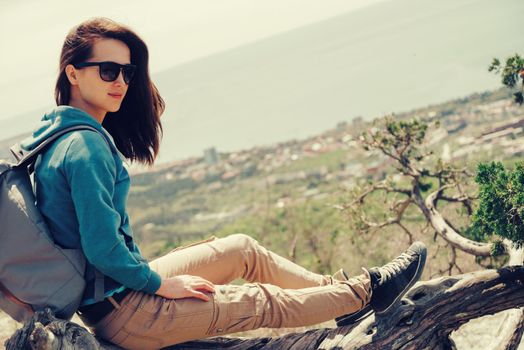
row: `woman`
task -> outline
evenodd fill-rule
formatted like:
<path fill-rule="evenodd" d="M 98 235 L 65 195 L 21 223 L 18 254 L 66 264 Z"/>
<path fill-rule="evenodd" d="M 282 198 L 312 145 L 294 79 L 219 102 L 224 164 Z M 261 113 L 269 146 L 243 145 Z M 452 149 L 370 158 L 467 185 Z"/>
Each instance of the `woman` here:
<path fill-rule="evenodd" d="M 40 126 L 23 147 L 32 148 L 51 133 L 73 125 L 88 124 L 98 129 L 100 133 L 89 130 L 74 131 L 60 137 L 41 156 L 35 167 L 38 206 L 46 220 L 57 244 L 69 249 L 81 247 L 87 259 L 85 276 L 87 284 L 79 311 L 80 318 L 100 337 L 128 349 L 154 349 L 190 340 L 264 327 L 290 327 L 310 325 L 339 317 L 340 324 L 347 322 L 344 315 L 353 315 L 360 310 L 387 311 L 421 275 L 425 259 L 425 248 L 418 242 L 386 266 L 366 270 L 360 275 L 349 279 L 341 270 L 332 276 L 313 273 L 267 250 L 247 235 L 237 234 L 194 244 L 171 252 L 148 263 L 134 242 L 126 205 L 130 181 L 123 159 L 152 165 L 158 153 L 162 129 L 160 117 L 164 110 L 164 103 L 149 76 L 147 45 L 131 29 L 105 18 L 92 18 L 73 28 L 65 39 L 60 58 L 60 69 L 55 92 L 57 107 L 45 115 Z M 238 277 L 250 282 L 241 286 L 227 284 Z"/>

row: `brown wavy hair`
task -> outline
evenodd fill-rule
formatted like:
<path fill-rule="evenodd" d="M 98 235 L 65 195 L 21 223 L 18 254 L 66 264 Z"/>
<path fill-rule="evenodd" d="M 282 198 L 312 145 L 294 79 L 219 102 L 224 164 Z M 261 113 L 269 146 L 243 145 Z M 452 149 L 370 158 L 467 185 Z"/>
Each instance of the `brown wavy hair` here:
<path fill-rule="evenodd" d="M 96 40 L 105 38 L 119 40 L 123 42 L 129 47 L 131 55 L 131 63 L 137 65 L 137 69 L 120 108 L 117 112 L 108 112 L 102 123 L 103 127 L 111 134 L 117 147 L 124 156 L 132 161 L 137 161 L 144 164 L 152 165 L 158 153 L 163 131 L 160 118 L 165 109 L 165 104 L 156 87 L 150 79 L 148 66 L 149 56 L 148 49 L 145 43 L 133 30 L 126 26 L 104 17 L 95 17 L 81 23 L 70 30 L 66 37 L 61 51 L 58 77 L 55 89 L 55 100 L 57 105 L 68 105 L 70 101 L 71 86 L 65 72 L 66 65 L 87 61 L 92 55 L 92 49 Z"/>

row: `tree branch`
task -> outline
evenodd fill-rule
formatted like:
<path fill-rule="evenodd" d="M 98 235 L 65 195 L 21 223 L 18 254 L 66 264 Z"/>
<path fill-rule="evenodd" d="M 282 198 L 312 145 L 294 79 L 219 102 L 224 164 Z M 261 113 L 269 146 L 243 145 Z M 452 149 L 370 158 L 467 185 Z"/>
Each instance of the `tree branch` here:
<path fill-rule="evenodd" d="M 383 190 L 387 193 L 397 193 L 409 196 L 411 195 L 411 189 L 398 188 L 389 184 L 385 181 L 381 181 L 381 182 L 374 184 L 370 186 L 366 189 L 355 199 L 350 203 L 345 205 L 346 208 L 354 206 L 358 204 L 362 204 L 366 198 L 368 196 L 373 193 L 377 191 Z"/>
<path fill-rule="evenodd" d="M 415 195 L 415 200 L 423 212 L 423 213 L 441 237 L 442 237 L 453 246 L 467 253 L 477 256 L 490 256 L 492 244 L 488 243 L 475 242 L 462 236 L 448 224 L 441 214 L 435 207 L 435 200 L 440 190 L 434 192 L 427 196 L 425 200 L 423 200 L 419 193 Z"/>

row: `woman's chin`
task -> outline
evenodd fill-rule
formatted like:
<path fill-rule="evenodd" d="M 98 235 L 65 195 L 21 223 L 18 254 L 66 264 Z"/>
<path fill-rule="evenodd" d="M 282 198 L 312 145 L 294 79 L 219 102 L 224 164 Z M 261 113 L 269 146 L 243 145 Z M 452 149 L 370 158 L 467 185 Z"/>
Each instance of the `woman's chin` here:
<path fill-rule="evenodd" d="M 118 112 L 120 108 L 120 104 L 116 106 L 109 106 L 108 108 L 108 112 Z"/>

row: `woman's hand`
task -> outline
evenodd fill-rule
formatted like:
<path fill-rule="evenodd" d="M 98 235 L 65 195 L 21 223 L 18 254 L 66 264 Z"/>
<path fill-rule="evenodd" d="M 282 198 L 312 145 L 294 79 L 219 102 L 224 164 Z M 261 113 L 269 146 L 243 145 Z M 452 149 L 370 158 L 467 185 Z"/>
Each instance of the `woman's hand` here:
<path fill-rule="evenodd" d="M 214 285 L 209 281 L 198 276 L 186 275 L 179 275 L 167 279 L 163 279 L 160 287 L 155 294 L 156 294 L 168 299 L 176 299 L 192 297 L 200 299 L 208 302 L 211 299 L 206 295 L 200 291 L 210 292 L 214 292 Z"/>

